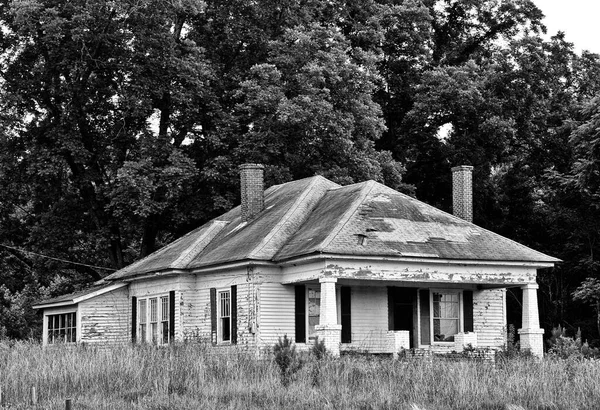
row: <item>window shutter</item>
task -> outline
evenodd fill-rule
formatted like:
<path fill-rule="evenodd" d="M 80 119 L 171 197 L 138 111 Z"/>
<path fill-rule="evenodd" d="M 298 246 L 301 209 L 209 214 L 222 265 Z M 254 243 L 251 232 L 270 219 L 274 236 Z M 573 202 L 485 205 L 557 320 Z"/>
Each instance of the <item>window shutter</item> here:
<path fill-rule="evenodd" d="M 131 333 L 131 339 L 132 343 L 136 343 L 137 333 L 137 297 L 132 297 L 132 311 L 131 309 L 132 314 L 131 319 L 132 317 L 131 324 L 132 322 Z"/>
<path fill-rule="evenodd" d="M 393 287 L 388 287 L 387 289 L 388 301 L 388 330 L 393 331 L 391 330 L 395 330 L 394 325 L 394 317 L 395 297 L 395 292 Z"/>
<path fill-rule="evenodd" d="M 230 293 L 231 299 L 231 344 L 237 344 L 237 285 L 233 285 L 231 288 L 231 295 Z"/>
<path fill-rule="evenodd" d="M 342 327 L 341 334 L 341 343 L 351 343 L 351 287 L 341 287 L 341 323 Z"/>
<path fill-rule="evenodd" d="M 306 343 L 306 301 L 305 297 L 306 293 L 304 285 L 296 285 L 295 288 L 295 340 L 296 343 Z"/>
<path fill-rule="evenodd" d="M 216 346 L 217 343 L 217 309 L 216 292 L 216 288 L 210 288 L 210 305 L 211 327 L 211 343 Z"/>
<path fill-rule="evenodd" d="M 421 340 L 421 344 L 426 345 L 431 344 L 430 327 L 430 293 L 428 289 L 424 289 L 419 291 L 420 301 L 420 318 Z"/>
<path fill-rule="evenodd" d="M 463 301 L 464 323 L 464 332 L 474 332 L 473 313 L 473 291 L 469 290 L 465 290 L 463 293 Z"/>
<path fill-rule="evenodd" d="M 169 294 L 169 340 L 171 343 L 174 342 L 175 338 L 175 291 L 170 291 Z"/>

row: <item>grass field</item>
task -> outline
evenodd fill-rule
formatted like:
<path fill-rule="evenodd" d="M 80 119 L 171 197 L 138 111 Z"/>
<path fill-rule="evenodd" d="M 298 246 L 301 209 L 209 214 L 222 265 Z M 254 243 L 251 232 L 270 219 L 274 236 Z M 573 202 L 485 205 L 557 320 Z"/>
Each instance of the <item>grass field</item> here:
<path fill-rule="evenodd" d="M 520 359 L 494 365 L 478 362 L 454 362 L 435 358 L 405 361 L 395 361 L 386 358 L 346 357 L 317 361 L 308 357 L 287 388 L 282 386 L 279 370 L 272 360 L 259 360 L 242 352 L 216 355 L 204 346 L 195 344 L 177 346 L 165 349 L 125 346 L 109 349 L 55 347 L 44 350 L 39 344 L 18 343 L 11 348 L 0 348 L 0 384 L 4 397 L 4 408 L 17 409 L 35 408 L 29 405 L 31 386 L 37 387 L 38 409 L 64 409 L 65 397 L 73 398 L 73 409 L 322 409 L 505 409 L 509 405 L 520 405 L 527 409 L 600 409 L 600 361 L 548 360 Z"/>

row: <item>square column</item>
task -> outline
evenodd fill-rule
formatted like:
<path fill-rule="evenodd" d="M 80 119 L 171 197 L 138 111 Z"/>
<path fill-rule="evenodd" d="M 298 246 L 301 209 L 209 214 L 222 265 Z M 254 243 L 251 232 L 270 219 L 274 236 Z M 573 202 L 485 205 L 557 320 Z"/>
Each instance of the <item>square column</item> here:
<path fill-rule="evenodd" d="M 540 287 L 535 283 L 529 283 L 522 287 L 523 296 L 522 297 L 522 305 L 523 309 L 522 314 L 522 328 L 518 330 L 520 337 L 520 343 L 521 349 L 529 349 L 537 357 L 543 357 L 543 338 L 544 330 L 540 328 L 539 321 L 539 315 L 537 295 L 537 289 Z"/>
<path fill-rule="evenodd" d="M 339 356 L 340 352 L 341 332 L 341 326 L 337 322 L 336 284 L 337 278 L 328 277 L 319 279 L 321 290 L 321 299 L 319 324 L 315 328 L 318 338 L 324 341 L 326 349 L 334 356 Z"/>

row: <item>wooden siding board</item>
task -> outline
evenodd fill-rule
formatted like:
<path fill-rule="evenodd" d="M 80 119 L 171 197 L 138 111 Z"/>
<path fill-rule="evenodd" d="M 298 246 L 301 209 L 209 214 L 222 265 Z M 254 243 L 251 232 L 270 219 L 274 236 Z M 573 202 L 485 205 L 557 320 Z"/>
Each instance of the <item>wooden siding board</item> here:
<path fill-rule="evenodd" d="M 131 334 L 131 300 L 129 297 L 127 286 L 93 298 L 79 303 L 78 310 L 79 308 L 81 327 L 81 337 L 79 341 L 92 344 L 116 344 L 130 342 Z"/>
<path fill-rule="evenodd" d="M 473 320 L 474 330 L 477 334 L 479 347 L 500 348 L 505 342 L 506 322 L 504 302 L 505 302 L 505 291 L 502 289 L 494 289 L 490 290 L 473 291 Z"/>
<path fill-rule="evenodd" d="M 286 335 L 290 338 L 294 338 L 295 332 L 295 306 L 294 302 L 295 288 L 293 285 L 283 285 L 279 283 L 266 282 L 260 285 L 260 296 L 259 300 L 260 312 L 260 341 L 261 345 L 268 347 L 276 343 L 279 337 Z"/>

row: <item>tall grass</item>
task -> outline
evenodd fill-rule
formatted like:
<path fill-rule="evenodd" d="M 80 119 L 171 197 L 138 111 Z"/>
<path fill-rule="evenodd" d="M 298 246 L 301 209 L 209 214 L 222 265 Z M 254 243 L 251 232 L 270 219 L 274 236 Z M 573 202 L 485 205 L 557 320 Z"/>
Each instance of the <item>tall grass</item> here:
<path fill-rule="evenodd" d="M 342 409 L 409 409 L 415 405 L 423 409 L 503 409 L 509 404 L 517 404 L 529 409 L 598 409 L 600 401 L 600 362 L 557 360 L 515 360 L 495 365 L 475 362 L 452 362 L 436 359 L 401 361 L 370 357 L 343 357 L 339 359 L 305 360 L 302 368 L 285 388 L 281 382 L 279 369 L 272 360 L 260 360 L 241 351 L 218 354 L 202 345 L 194 344 L 175 346 L 165 349 L 148 346 L 123 346 L 107 349 L 62 346 L 43 349 L 39 344 L 17 343 L 11 348 L 0 349 L 0 384 L 7 403 L 12 409 L 28 408 L 29 392 L 32 386 L 36 387 L 39 399 L 38 409 L 62 409 L 66 397 L 74 398 L 74 409 L 196 409 L 200 408 L 251 409 L 309 408 Z M 314 383 L 314 366 L 319 366 L 319 383 Z"/>

